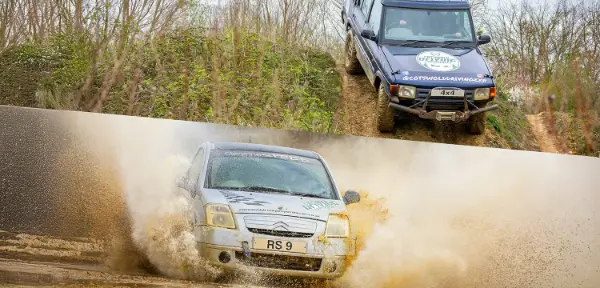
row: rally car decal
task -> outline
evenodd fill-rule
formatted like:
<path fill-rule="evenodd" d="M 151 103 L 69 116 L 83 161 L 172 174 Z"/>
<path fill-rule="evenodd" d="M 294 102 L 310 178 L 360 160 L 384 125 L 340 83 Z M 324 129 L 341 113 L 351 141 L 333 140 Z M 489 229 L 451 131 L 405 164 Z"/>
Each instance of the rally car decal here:
<path fill-rule="evenodd" d="M 247 205 L 256 206 L 265 206 L 262 204 L 270 204 L 270 202 L 256 200 L 253 198 L 238 194 L 225 191 L 220 191 L 225 197 L 228 201 L 230 203 L 239 203 Z"/>

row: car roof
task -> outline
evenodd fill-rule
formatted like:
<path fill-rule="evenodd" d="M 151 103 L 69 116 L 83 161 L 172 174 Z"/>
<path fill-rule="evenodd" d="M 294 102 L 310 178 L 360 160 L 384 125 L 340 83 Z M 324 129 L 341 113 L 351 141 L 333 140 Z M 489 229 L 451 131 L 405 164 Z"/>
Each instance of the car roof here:
<path fill-rule="evenodd" d="M 233 142 L 207 142 L 210 148 L 210 149 L 225 150 L 239 150 L 248 151 L 267 152 L 292 155 L 299 156 L 316 159 L 320 159 L 320 155 L 313 151 L 280 146 L 260 144 L 253 143 Z"/>
<path fill-rule="evenodd" d="M 470 8 L 469 0 L 380 0 L 383 5 L 390 6 L 410 8 L 417 8 L 440 9 L 466 9 Z"/>

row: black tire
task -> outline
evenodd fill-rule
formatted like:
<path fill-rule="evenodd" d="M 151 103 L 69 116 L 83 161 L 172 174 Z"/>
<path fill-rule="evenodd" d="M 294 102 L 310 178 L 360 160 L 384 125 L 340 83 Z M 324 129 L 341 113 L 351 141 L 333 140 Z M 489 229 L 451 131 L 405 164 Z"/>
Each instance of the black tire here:
<path fill-rule="evenodd" d="M 485 112 L 477 114 L 476 114 L 470 117 L 467 121 L 467 126 L 470 134 L 479 135 L 484 134 L 485 130 L 485 126 L 487 117 Z"/>
<path fill-rule="evenodd" d="M 378 91 L 377 104 L 377 122 L 378 130 L 383 133 L 392 131 L 394 127 L 395 122 L 394 115 L 393 111 L 391 107 L 389 107 L 389 98 L 385 91 L 385 87 L 384 83 L 380 83 Z"/>
<path fill-rule="evenodd" d="M 352 35 L 352 30 L 348 30 L 345 42 L 345 71 L 349 74 L 359 74 L 363 72 L 363 70 L 358 59 L 356 55 L 356 47 L 355 47 Z"/>

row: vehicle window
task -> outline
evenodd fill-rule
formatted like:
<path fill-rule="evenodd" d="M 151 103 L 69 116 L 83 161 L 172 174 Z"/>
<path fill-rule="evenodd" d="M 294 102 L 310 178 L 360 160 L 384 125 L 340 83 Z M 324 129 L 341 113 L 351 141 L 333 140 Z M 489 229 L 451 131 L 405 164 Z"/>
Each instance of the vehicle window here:
<path fill-rule="evenodd" d="M 377 35 L 378 35 L 381 17 L 382 10 L 383 6 L 380 0 L 376 0 L 378 1 L 375 1 L 368 21 L 371 28 L 375 33 Z"/>
<path fill-rule="evenodd" d="M 471 22 L 469 18 L 469 14 L 467 13 L 463 13 L 462 22 L 456 24 L 466 27 L 465 28 L 465 32 L 469 33 L 468 34 L 467 37 L 471 37 L 473 36 L 471 33 L 472 29 Z"/>
<path fill-rule="evenodd" d="M 372 4 L 374 0 L 365 0 L 362 2 L 361 9 L 362 11 L 364 16 L 367 17 L 368 17 L 370 8 L 371 8 L 371 4 Z M 378 2 L 382 0 L 377 0 Z"/>
<path fill-rule="evenodd" d="M 187 185 L 191 188 L 195 187 L 195 186 L 201 175 L 201 171 L 203 167 L 204 161 L 204 150 L 202 146 L 197 152 L 194 158 L 186 176 Z"/>
<path fill-rule="evenodd" d="M 470 15 L 468 10 L 436 10 L 412 9 L 393 7 L 385 7 L 384 18 L 384 39 L 392 41 L 407 41 L 416 40 L 442 42 L 448 41 L 475 42 L 470 23 Z"/>
<path fill-rule="evenodd" d="M 329 177 L 322 162 L 315 159 L 279 154 L 245 151 L 222 151 L 218 153 L 212 153 L 209 160 L 209 166 L 207 175 L 206 188 L 219 189 L 236 189 L 243 190 L 243 187 L 266 187 L 279 190 L 274 193 L 287 193 L 291 194 L 298 193 L 308 194 L 329 199 L 339 199 L 334 191 Z"/>

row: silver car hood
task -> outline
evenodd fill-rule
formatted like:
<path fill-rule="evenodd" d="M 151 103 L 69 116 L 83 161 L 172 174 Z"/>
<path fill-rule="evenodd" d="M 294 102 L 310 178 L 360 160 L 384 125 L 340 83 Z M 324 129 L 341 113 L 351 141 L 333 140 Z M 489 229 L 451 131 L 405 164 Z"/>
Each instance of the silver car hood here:
<path fill-rule="evenodd" d="M 342 200 L 334 200 L 306 197 L 293 196 L 284 194 L 252 192 L 208 189 L 203 189 L 202 193 L 207 203 L 213 203 L 228 204 L 231 208 L 233 213 L 238 214 L 268 214 L 283 215 L 327 221 L 329 214 L 345 212 L 346 207 Z"/>

